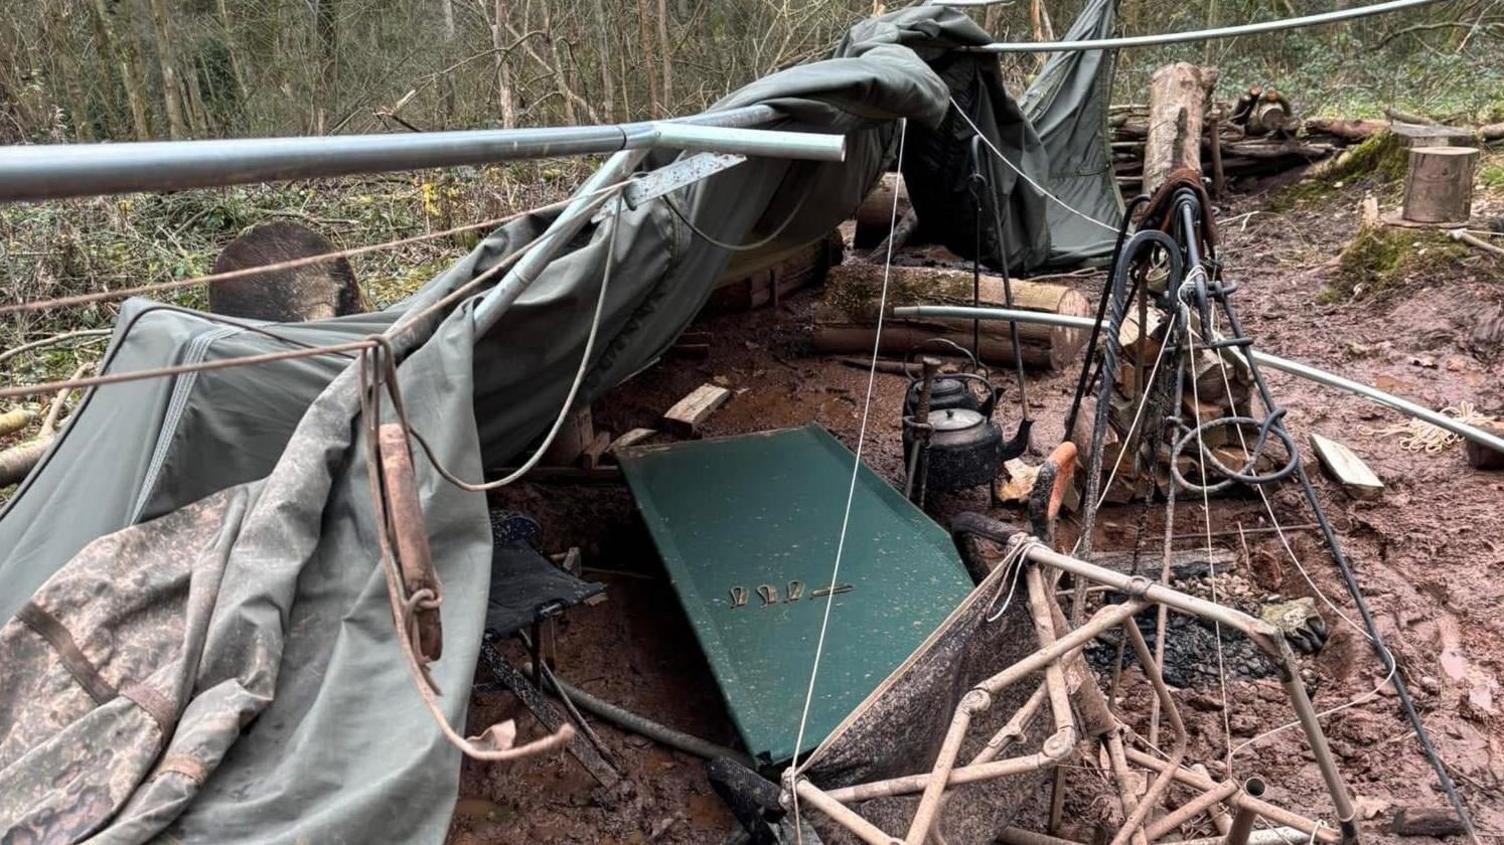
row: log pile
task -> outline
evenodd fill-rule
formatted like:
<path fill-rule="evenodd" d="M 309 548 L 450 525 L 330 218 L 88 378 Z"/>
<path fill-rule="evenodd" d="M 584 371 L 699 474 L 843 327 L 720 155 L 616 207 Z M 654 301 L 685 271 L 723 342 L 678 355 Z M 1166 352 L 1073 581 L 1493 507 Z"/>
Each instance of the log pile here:
<path fill-rule="evenodd" d="M 1155 377 L 1160 387 L 1141 415 L 1138 410 L 1163 343 L 1165 325 L 1154 310 L 1148 311 L 1148 331 L 1141 340 L 1136 314 L 1127 315 L 1119 334 L 1121 353 L 1111 395 L 1107 433 L 1104 439 L 1102 489 L 1106 502 L 1120 504 L 1167 494 L 1173 481 L 1170 473 L 1171 444 L 1160 442 L 1156 428 L 1173 409 L 1173 376 L 1163 370 Z M 1251 412 L 1253 375 L 1237 352 L 1228 349 L 1216 352 L 1198 349 L 1194 390 L 1188 376 L 1178 414 L 1189 425 L 1232 416 L 1259 417 Z M 1203 443 L 1224 465 L 1237 470 L 1246 462 L 1238 431 L 1230 425 L 1204 430 Z M 1070 437 L 1084 455 L 1090 442 L 1094 403 L 1088 400 Z M 1181 476 L 1195 484 L 1203 481 L 1197 451 L 1193 441 L 1177 458 Z M 1260 459 L 1257 472 L 1271 472 L 1281 455 L 1277 445 L 1265 451 L 1274 455 Z M 1257 429 L 1245 428 L 1242 436 L 1250 446 L 1257 438 Z M 1149 422 L 1145 438 L 1134 428 L 1135 420 Z M 1076 482 L 1084 489 L 1085 471 L 1084 461 Z M 1208 478 L 1213 484 L 1221 478 L 1209 465 Z"/>
<path fill-rule="evenodd" d="M 1251 138 L 1243 127 L 1224 121 L 1225 106 L 1217 105 L 1207 116 L 1201 142 L 1203 161 L 1211 161 L 1214 152 L 1220 153 L 1221 166 L 1227 180 L 1264 177 L 1320 161 L 1388 126 L 1379 121 L 1306 121 L 1297 135 L 1278 133 Z M 1115 107 L 1111 121 L 1114 169 L 1120 186 L 1125 192 L 1138 192 L 1143 181 L 1145 166 L 1145 142 L 1149 133 L 1147 106 Z M 1214 151 L 1212 131 L 1214 127 L 1218 149 Z"/>
<path fill-rule="evenodd" d="M 1206 112 L 1201 143 L 1203 162 L 1215 161 L 1215 154 L 1220 153 L 1221 168 L 1227 180 L 1262 178 L 1327 159 L 1384 131 L 1393 131 L 1408 146 L 1463 146 L 1504 141 L 1504 123 L 1468 128 L 1438 125 L 1411 114 L 1393 113 L 1390 120 L 1325 118 L 1299 119 L 1266 102 L 1261 111 L 1256 103 L 1240 124 L 1237 115 L 1242 104 L 1213 103 Z M 1149 107 L 1146 103 L 1112 106 L 1109 121 L 1114 169 L 1120 186 L 1126 193 L 1138 192 L 1143 184 L 1146 141 L 1150 132 Z"/>

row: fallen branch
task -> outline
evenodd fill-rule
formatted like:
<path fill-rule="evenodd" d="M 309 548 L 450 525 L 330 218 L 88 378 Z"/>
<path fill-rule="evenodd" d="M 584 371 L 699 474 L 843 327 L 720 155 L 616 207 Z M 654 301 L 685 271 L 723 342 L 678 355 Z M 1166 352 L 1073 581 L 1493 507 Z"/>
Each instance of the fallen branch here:
<path fill-rule="evenodd" d="M 90 329 L 67 332 L 23 344 L 0 353 L 0 363 L 24 352 L 72 339 L 83 337 L 101 337 L 111 335 L 112 329 Z"/>
<path fill-rule="evenodd" d="M 1386 106 L 1383 113 L 1394 121 L 1424 126 L 1432 126 L 1441 125 L 1438 121 L 1426 116 Z"/>
<path fill-rule="evenodd" d="M 56 434 L 62 410 L 72 390 L 69 386 L 57 392 L 37 437 L 0 453 L 0 487 L 17 483 L 25 478 L 45 454 Z M 67 381 L 71 382 L 83 377 L 95 365 L 91 362 L 80 366 Z"/>
<path fill-rule="evenodd" d="M 26 409 L 14 409 L 0 415 L 0 436 L 8 435 L 25 428 L 36 420 L 36 412 Z"/>

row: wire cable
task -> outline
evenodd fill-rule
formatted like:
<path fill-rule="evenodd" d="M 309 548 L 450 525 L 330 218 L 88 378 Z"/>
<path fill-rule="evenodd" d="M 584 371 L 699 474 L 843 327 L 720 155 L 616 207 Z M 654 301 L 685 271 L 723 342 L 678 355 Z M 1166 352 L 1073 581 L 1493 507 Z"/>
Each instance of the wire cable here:
<path fill-rule="evenodd" d="M 445 480 L 459 488 L 471 492 L 486 492 L 510 485 L 524 476 L 538 464 L 562 428 L 572 409 L 576 398 L 588 372 L 603 313 L 615 261 L 615 253 L 621 213 L 613 214 L 601 284 L 582 356 L 569 389 L 551 426 L 542 441 L 522 464 L 506 476 L 488 482 L 476 483 L 463 480 L 441 463 L 428 442 L 407 423 L 405 409 L 397 401 L 396 410 L 409 435 L 420 447 L 431 464 Z M 619 195 L 616 201 L 621 202 Z"/>
<path fill-rule="evenodd" d="M 898 219 L 898 193 L 895 191 L 890 218 L 890 233 L 888 250 L 885 262 L 872 355 L 863 410 L 838 540 L 829 585 L 832 590 L 837 585 L 861 463 L 875 383 L 893 255 L 892 232 L 896 227 Z M 792 758 L 788 768 L 794 778 L 800 773 L 799 754 L 804 743 L 809 714 L 812 703 L 832 611 L 835 604 L 833 599 L 825 603 L 808 684 L 803 704 Z M 904 159 L 908 119 L 900 119 L 896 168 L 901 172 Z M 802 831 L 798 791 L 791 788 L 797 838 L 802 845 Z"/>
<path fill-rule="evenodd" d="M 129 297 L 233 280 L 303 267 L 442 238 L 475 230 L 500 226 L 526 216 L 561 209 L 571 202 L 571 198 L 509 215 L 405 238 L 293 259 L 275 263 L 176 280 L 49 299 L 0 305 L 0 315 L 36 311 L 124 299 Z M 625 181 L 601 188 L 597 195 L 605 195 L 626 185 Z"/>
<path fill-rule="evenodd" d="M 973 131 L 994 154 L 1002 162 L 1022 179 L 1042 194 L 1071 213 L 1091 223 L 1116 234 L 1119 228 L 1103 222 L 1073 207 L 1061 199 L 1027 174 L 1004 155 L 986 136 L 977 125 L 965 112 L 952 96 L 949 102 L 957 114 L 970 126 Z"/>
<path fill-rule="evenodd" d="M 672 198 L 670 194 L 664 194 L 661 199 L 681 222 L 695 235 L 715 247 L 732 252 L 751 252 L 766 246 L 782 235 L 787 228 L 803 209 L 813 191 L 805 189 L 794 206 L 777 228 L 763 238 L 753 242 L 739 245 L 727 243 L 710 235 L 691 221 Z"/>
<path fill-rule="evenodd" d="M 1230 38 L 1253 34 L 1327 24 L 1407 9 L 1438 2 L 1443 0 L 1388 0 L 1371 6 L 1341 9 L 1325 13 L 1211 29 L 1159 34 L 1073 41 L 1043 42 L 999 42 L 962 49 L 974 52 L 1008 53 L 1106 50 Z M 933 0 L 940 5 L 951 5 L 947 0 Z"/>

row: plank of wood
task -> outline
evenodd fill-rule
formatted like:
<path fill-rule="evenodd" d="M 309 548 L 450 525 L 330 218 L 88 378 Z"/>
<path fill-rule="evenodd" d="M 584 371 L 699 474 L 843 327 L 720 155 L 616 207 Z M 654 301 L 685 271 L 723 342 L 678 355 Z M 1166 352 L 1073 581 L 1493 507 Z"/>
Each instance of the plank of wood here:
<path fill-rule="evenodd" d="M 1344 487 L 1346 491 L 1355 498 L 1367 499 L 1376 497 L 1382 492 L 1384 485 L 1374 472 L 1349 448 L 1343 444 L 1312 432 L 1309 437 L 1311 445 L 1320 463 L 1330 476 Z"/>
<path fill-rule="evenodd" d="M 632 429 L 612 441 L 606 451 L 607 456 L 615 456 L 619 451 L 641 443 L 660 433 L 655 429 L 641 427 Z"/>
<path fill-rule="evenodd" d="M 703 384 L 679 401 L 664 414 L 663 421 L 670 429 L 687 436 L 692 436 L 698 433 L 698 426 L 730 398 L 731 392 L 726 388 L 713 384 Z"/>

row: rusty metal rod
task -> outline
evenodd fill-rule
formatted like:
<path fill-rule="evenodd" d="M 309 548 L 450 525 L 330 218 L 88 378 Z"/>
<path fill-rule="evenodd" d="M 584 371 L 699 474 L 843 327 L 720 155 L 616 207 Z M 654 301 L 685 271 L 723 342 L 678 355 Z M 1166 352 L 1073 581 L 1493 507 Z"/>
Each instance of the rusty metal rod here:
<path fill-rule="evenodd" d="M 797 796 L 807 802 L 850 831 L 869 845 L 897 845 L 901 841 L 890 836 L 858 814 L 846 807 L 806 779 L 799 779 L 794 786 Z"/>
<path fill-rule="evenodd" d="M 996 842 L 1002 845 L 1084 845 L 1075 841 L 1013 827 L 1008 827 L 996 836 Z"/>
<path fill-rule="evenodd" d="M 1056 641 L 1053 646 L 1039 650 L 980 683 L 978 688 L 995 695 L 1010 685 L 1060 659 L 1098 636 L 1106 630 L 1119 624 L 1147 607 L 1147 603 L 1138 599 L 1132 599 L 1122 604 L 1106 606 L 1100 609 L 1080 627 L 1073 630 Z"/>
<path fill-rule="evenodd" d="M 1174 737 L 1169 766 L 1178 769 L 1185 756 L 1188 745 L 1186 730 L 1169 689 L 1163 680 L 1162 673 L 1134 620 L 1129 618 L 1123 626 L 1139 660 L 1141 668 L 1163 705 L 1163 710 L 1169 719 Z M 1138 806 L 1114 839 L 1112 845 L 1122 845 L 1129 836 L 1143 824 L 1150 810 L 1154 808 L 1173 781 L 1173 774 L 1168 770 L 1160 773 L 1140 800 Z"/>
<path fill-rule="evenodd" d="M 941 798 L 968 728 L 975 714 L 985 711 L 990 707 L 992 696 L 984 690 L 974 689 L 966 693 L 956 710 L 948 732 L 943 742 L 930 778 L 925 788 L 905 839 L 905 845 L 923 845 L 938 814 Z"/>
<path fill-rule="evenodd" d="M 1041 684 L 1026 702 L 1017 710 L 1012 718 L 990 738 L 969 764 L 973 766 L 993 761 L 1010 744 L 1023 738 L 1028 725 L 1032 721 L 1044 701 L 1047 690 L 1045 685 Z"/>
<path fill-rule="evenodd" d="M 1220 834 L 1225 837 L 1231 828 L 1231 815 L 1224 804 L 1219 802 L 1211 806 L 1208 810 L 1208 814 Z M 1189 768 L 1194 772 L 1210 781 L 1211 779 L 1209 772 L 1203 763 L 1197 763 Z"/>
<path fill-rule="evenodd" d="M 1112 586 L 1125 593 L 1229 626 L 1244 633 L 1259 648 L 1278 662 L 1284 687 L 1321 772 L 1347 841 L 1356 838 L 1356 809 L 1319 723 L 1317 713 L 1300 679 L 1298 664 L 1286 640 L 1274 626 L 1239 611 L 1151 582 L 1146 578 L 1119 573 L 1050 550 L 1023 534 L 1014 536 L 1012 543 L 1029 543 L 1024 555 L 1030 560 L 1060 569 L 1081 578 Z"/>
<path fill-rule="evenodd" d="M 1273 823 L 1299 830 L 1308 837 L 1314 834 L 1317 840 L 1326 843 L 1340 842 L 1340 834 L 1335 830 L 1324 827 L 1319 828 L 1315 821 L 1280 807 L 1250 796 L 1240 791 L 1228 799 L 1235 807 L 1246 806 Z M 1171 770 L 1176 780 L 1204 791 L 1215 789 L 1218 784 L 1209 777 L 1205 777 L 1183 767 L 1177 769 L 1144 752 L 1129 748 L 1126 752 L 1127 759 L 1132 763 L 1159 771 Z"/>
<path fill-rule="evenodd" d="M 1028 566 L 1025 571 L 1030 609 L 1040 646 L 1047 649 L 1056 643 L 1056 634 L 1048 603 L 1048 598 L 1041 571 L 1036 566 Z M 1074 744 L 1075 725 L 1070 702 L 1070 694 L 1066 683 L 1062 659 L 1050 662 L 1045 668 L 1045 682 L 1057 731 L 1069 729 L 1072 733 L 1072 744 Z"/>
<path fill-rule="evenodd" d="M 1231 829 L 1225 838 L 1226 845 L 1248 845 L 1249 836 L 1258 813 L 1245 804 L 1239 804 L 1234 816 Z M 1265 784 L 1259 777 L 1249 777 L 1243 785 L 1243 793 L 1253 798 L 1260 798 L 1265 793 Z"/>
<path fill-rule="evenodd" d="M 1125 757 L 1121 732 L 1116 730 L 1105 737 L 1109 760 L 1115 777 L 1118 783 L 1120 800 L 1125 819 L 1129 818 L 1136 814 L 1140 802 L 1135 792 L 1135 783 Z M 1149 840 L 1142 829 L 1132 831 L 1135 845 L 1145 845 Z"/>
<path fill-rule="evenodd" d="M 952 768 L 948 772 L 944 786 L 948 787 L 1035 771 L 1058 763 L 1070 754 L 1074 747 L 1067 732 L 1061 731 L 1046 739 L 1040 752 L 1026 756 Z M 933 773 L 925 773 L 866 783 L 830 790 L 828 795 L 843 803 L 857 803 L 871 799 L 918 793 L 927 790 L 934 781 Z"/>
<path fill-rule="evenodd" d="M 1175 810 L 1148 825 L 1145 832 L 1149 839 L 1156 840 L 1175 831 L 1202 813 L 1208 811 L 1220 802 L 1226 800 L 1239 790 L 1239 785 L 1234 781 L 1224 781 L 1214 790 L 1206 792 L 1187 802 Z"/>
<path fill-rule="evenodd" d="M 1255 831 L 1248 837 L 1247 845 L 1306 845 L 1310 837 L 1291 827 L 1279 827 L 1270 829 Z M 1214 836 L 1178 841 L 1172 845 L 1226 845 L 1226 839 L 1221 836 Z"/>

